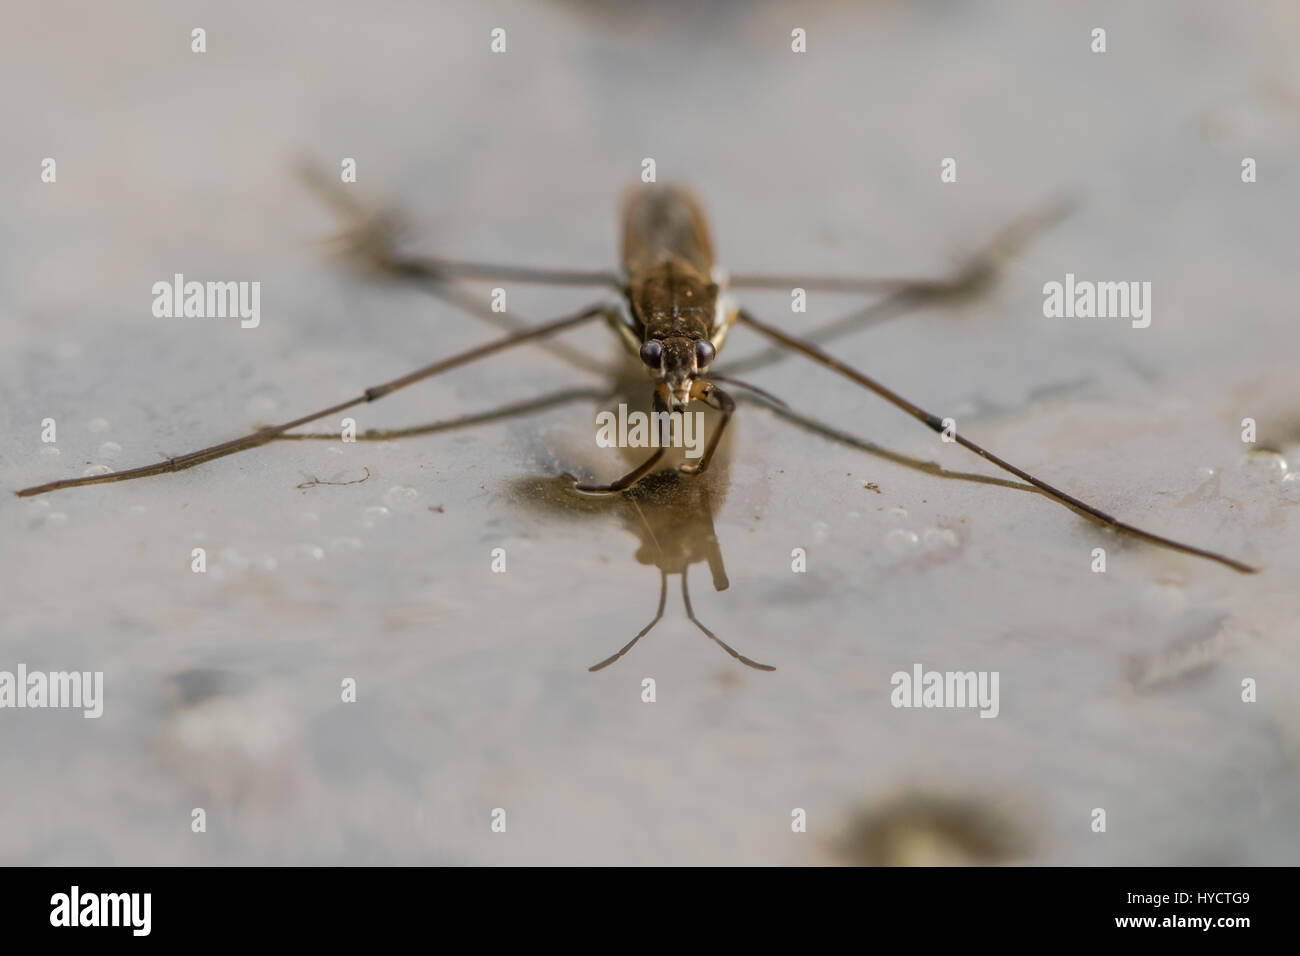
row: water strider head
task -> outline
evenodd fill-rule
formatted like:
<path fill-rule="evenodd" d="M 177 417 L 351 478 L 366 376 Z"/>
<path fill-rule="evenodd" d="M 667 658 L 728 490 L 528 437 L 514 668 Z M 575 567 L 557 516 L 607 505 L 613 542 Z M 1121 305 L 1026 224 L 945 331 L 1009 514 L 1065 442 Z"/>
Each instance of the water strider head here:
<path fill-rule="evenodd" d="M 685 406 L 696 395 L 694 390 L 697 379 L 705 372 L 716 356 L 715 348 L 709 340 L 692 338 L 684 335 L 669 335 L 664 337 L 649 339 L 642 345 L 639 353 L 642 361 L 655 375 L 656 384 L 670 410 L 677 410 Z"/>

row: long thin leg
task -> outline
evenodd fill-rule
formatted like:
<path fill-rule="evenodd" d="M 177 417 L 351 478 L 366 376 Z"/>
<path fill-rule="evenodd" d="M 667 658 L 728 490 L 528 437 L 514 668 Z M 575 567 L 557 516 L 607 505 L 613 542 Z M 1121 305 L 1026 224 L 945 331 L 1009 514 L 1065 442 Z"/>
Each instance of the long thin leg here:
<path fill-rule="evenodd" d="M 431 257 L 404 256 L 398 253 L 393 240 L 397 224 L 393 216 L 379 216 L 370 212 L 335 178 L 328 176 L 319 165 L 308 161 L 299 164 L 299 173 L 304 182 L 342 218 L 353 226 L 345 238 L 377 266 L 406 277 L 439 280 L 468 279 L 571 286 L 601 286 L 621 291 L 623 282 L 611 271 L 551 269 L 469 262 Z"/>
<path fill-rule="evenodd" d="M 697 398 L 706 404 L 720 411 L 722 416 L 710 439 L 704 453 L 698 463 L 682 462 L 677 470 L 685 474 L 699 474 L 705 471 L 717 447 L 723 432 L 735 410 L 735 402 L 727 393 L 708 382 L 698 382 L 693 385 L 692 390 Z"/>
<path fill-rule="evenodd" d="M 300 171 L 310 189 L 345 223 L 345 232 L 336 238 L 347 247 L 351 256 L 383 276 L 405 282 L 412 282 L 433 296 L 506 332 L 526 331 L 530 324 L 514 313 L 493 311 L 485 301 L 463 290 L 452 282 L 452 276 L 444 274 L 431 265 L 402 255 L 399 250 L 399 239 L 404 227 L 398 215 L 367 209 L 348 188 L 324 175 L 318 166 L 307 164 Z M 599 370 L 603 364 L 577 348 L 563 346 L 547 339 L 534 342 L 537 348 L 572 366 L 590 372 Z"/>
<path fill-rule="evenodd" d="M 1136 537 L 1177 551 L 1217 562 L 1242 573 L 1255 573 L 1258 569 L 1221 554 L 1189 545 L 1146 531 L 1124 522 L 1046 483 L 988 451 L 958 432 L 953 435 L 956 442 L 1002 469 L 1029 483 L 1053 499 L 1108 526 Z M 745 310 L 741 310 L 739 319 L 772 340 L 804 355 L 861 385 L 928 426 L 937 433 L 944 433 L 943 420 L 916 405 L 862 373 L 846 365 L 814 345 L 791 336 L 773 326 L 758 320 Z"/>
<path fill-rule="evenodd" d="M 589 672 L 596 672 L 612 664 L 623 656 L 663 618 L 666 601 L 667 573 L 660 570 L 661 584 L 657 610 L 654 617 L 636 636 L 617 652 L 599 663 L 590 667 Z"/>
<path fill-rule="evenodd" d="M 423 278 L 495 281 L 568 286 L 601 286 L 616 290 L 622 290 L 622 282 L 616 274 L 606 271 L 567 270 L 461 261 L 427 257 L 401 257 L 393 260 L 394 269 Z"/>
<path fill-rule="evenodd" d="M 604 306 L 592 306 L 580 312 L 554 320 L 527 331 L 513 334 L 432 364 L 385 383 L 367 389 L 358 397 L 312 413 L 282 424 L 261 429 L 246 436 L 215 445 L 153 465 L 138 467 L 119 472 L 52 482 L 14 492 L 20 497 L 28 497 L 66 488 L 133 479 L 177 471 L 265 444 L 292 429 L 365 403 L 374 401 L 390 393 L 443 372 L 529 341 L 574 327 L 601 314 Z"/>
<path fill-rule="evenodd" d="M 975 255 L 953 276 L 933 279 L 915 278 L 804 276 L 764 274 L 737 274 L 729 277 L 729 285 L 738 288 L 765 289 L 788 289 L 796 287 L 812 290 L 839 293 L 934 295 L 950 295 L 973 290 L 992 277 L 998 262 L 1020 250 L 1034 234 L 1062 220 L 1074 207 L 1073 201 L 1065 197 L 1058 197 L 1048 204 L 1016 219 L 999 231 L 991 242 Z"/>
<path fill-rule="evenodd" d="M 821 344 L 832 342 L 848 334 L 881 325 L 886 322 L 913 312 L 921 300 L 905 292 L 898 292 L 874 301 L 866 306 L 834 320 L 811 329 L 803 335 L 805 341 Z M 746 375 L 788 358 L 791 353 L 778 346 L 764 347 L 754 354 L 739 360 L 728 358 L 727 370 L 738 375 Z"/>
<path fill-rule="evenodd" d="M 937 478 L 997 486 L 1031 494 L 1043 494 L 1039 489 L 1019 481 L 978 473 L 946 470 L 936 462 L 913 457 L 883 447 L 785 407 L 763 401 L 763 406 L 770 412 L 797 427 L 842 445 L 859 450 L 878 458 Z M 330 434 L 331 438 L 337 439 L 337 434 Z"/>
<path fill-rule="evenodd" d="M 659 447 L 640 465 L 610 484 L 601 485 L 574 482 L 574 490 L 588 494 L 611 494 L 620 492 L 631 487 L 652 471 L 665 453 L 669 443 L 668 418 L 660 419 L 661 423 Z M 653 409 L 656 414 L 667 412 L 667 407 L 656 389 L 653 405 Z"/>
<path fill-rule="evenodd" d="M 715 642 L 732 657 L 746 665 L 759 670 L 768 671 L 775 671 L 775 667 L 757 662 L 745 656 L 740 654 L 719 638 L 696 618 L 690 601 L 687 580 L 688 567 L 684 567 L 681 573 L 682 579 L 682 594 L 684 606 L 689 620 L 707 636 Z"/>
<path fill-rule="evenodd" d="M 445 421 L 398 429 L 369 429 L 355 437 L 357 442 L 392 441 L 404 438 L 437 434 L 475 426 L 527 414 L 537 413 L 582 399 L 597 401 L 607 400 L 615 394 L 605 389 L 591 388 L 587 389 L 567 389 L 551 393 L 540 398 L 527 400 Z M 280 434 L 275 440 L 288 441 L 339 441 L 339 431 L 320 433 Z"/>

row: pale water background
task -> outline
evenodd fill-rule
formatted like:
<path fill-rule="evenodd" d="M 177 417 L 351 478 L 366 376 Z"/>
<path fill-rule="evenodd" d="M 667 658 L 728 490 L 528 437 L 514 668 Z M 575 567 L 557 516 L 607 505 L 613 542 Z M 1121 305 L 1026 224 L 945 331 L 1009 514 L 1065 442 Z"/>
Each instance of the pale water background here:
<path fill-rule="evenodd" d="M 358 198 L 404 211 L 417 249 L 452 256 L 591 269 L 615 265 L 615 199 L 647 157 L 706 197 L 721 258 L 734 271 L 942 275 L 1007 221 L 1065 188 L 1080 198 L 1077 213 L 1021 250 L 986 295 L 930 305 L 827 346 L 1015 462 L 1130 521 L 1264 565 L 1258 577 L 1115 538 L 1037 495 L 919 471 L 796 428 L 756 404 L 742 406 L 722 467 L 669 505 L 573 502 L 551 478 L 564 470 L 612 479 L 626 461 L 595 446 L 592 402 L 391 444 L 281 443 L 178 474 L 0 503 L 0 668 L 104 670 L 106 712 L 0 711 L 0 863 L 795 863 L 958 860 L 1095 864 L 1294 863 L 1300 858 L 1300 479 L 1295 215 L 1300 197 L 1300 9 L 1294 3 L 441 3 L 10 3 L 0 41 L 0 197 L 0 486 L 8 488 L 158 460 L 320 407 L 499 333 L 433 297 L 342 268 L 321 243 L 339 226 L 292 172 L 299 157 L 359 160 Z M 527 347 L 356 411 L 360 429 L 436 422 L 605 380 Z M 745 374 L 811 416 L 898 454 L 980 476 L 1001 474 L 861 390 L 796 357 Z M 890 707 L 891 673 L 925 667 L 1000 672 L 1001 716 Z M 1064 276 L 1153 282 L 1154 323 L 1043 318 L 1041 287 Z M 262 282 L 262 323 L 152 317 L 150 286 L 173 275 Z M 661 625 L 608 671 L 587 673 L 651 619 L 658 593 L 657 554 L 686 549 L 699 620 L 774 674 L 739 666 L 686 621 L 674 576 Z M 859 300 L 814 294 L 803 316 L 779 293 L 745 297 L 761 315 L 804 331 L 834 321 Z M 590 292 L 509 286 L 510 314 L 534 322 L 587 304 Z M 705 489 L 730 588 L 710 587 Z M 597 327 L 562 340 L 613 361 L 618 345 Z M 735 332 L 718 370 L 766 349 L 744 330 Z M 57 456 L 38 440 L 44 417 L 58 420 Z M 1260 423 L 1255 455 L 1239 438 L 1245 416 Z M 939 160 L 957 158 L 958 183 L 939 184 Z M 493 26 L 507 28 L 508 53 L 487 52 Z M 1089 52 L 1092 27 L 1107 28 L 1109 53 Z M 190 573 L 193 547 L 208 549 L 208 574 Z M 39 182 L 44 156 L 57 158 L 58 184 Z M 1240 182 L 1241 157 L 1257 159 L 1259 182 Z M 808 54 L 790 53 L 792 28 L 808 30 Z M 189 52 L 192 27 L 207 29 L 207 54 Z M 809 833 L 789 832 L 794 807 L 808 811 Z M 1108 548 L 1108 573 L 1088 570 L 1096 546 Z M 207 833 L 190 832 L 191 808 L 208 810 Z M 358 703 L 339 702 L 344 677 L 358 681 Z M 1258 703 L 1240 702 L 1242 679 L 1258 680 Z M 491 549 L 506 549 L 508 572 L 491 573 Z M 790 572 L 795 547 L 807 549 L 808 573 Z M 1108 811 L 1106 834 L 1089 829 L 1094 807 Z M 495 807 L 507 810 L 507 833 L 489 831 Z M 642 679 L 657 681 L 657 703 L 641 702 Z"/>

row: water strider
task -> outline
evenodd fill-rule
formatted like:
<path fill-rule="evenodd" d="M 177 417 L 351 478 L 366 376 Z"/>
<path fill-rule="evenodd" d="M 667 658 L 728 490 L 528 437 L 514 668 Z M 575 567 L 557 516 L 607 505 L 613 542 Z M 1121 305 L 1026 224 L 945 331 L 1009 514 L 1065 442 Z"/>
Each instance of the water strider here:
<path fill-rule="evenodd" d="M 353 399 L 166 461 L 116 472 L 51 482 L 16 492 L 21 498 L 67 488 L 139 478 L 173 472 L 268 443 L 301 426 L 378 399 L 420 381 L 526 343 L 533 343 L 602 318 L 646 368 L 653 384 L 653 403 L 661 428 L 668 428 L 668 414 L 698 401 L 721 414 L 700 458 L 676 466 L 686 474 L 706 470 L 736 404 L 718 384 L 729 379 L 710 371 L 734 325 L 743 324 L 783 348 L 802 355 L 869 390 L 901 410 L 1060 503 L 1111 528 L 1149 542 L 1249 573 L 1257 569 L 1233 558 L 1140 529 L 1054 487 L 996 455 L 946 425 L 945 421 L 826 352 L 811 339 L 798 337 L 756 317 L 733 300 L 727 288 L 801 288 L 838 292 L 939 294 L 964 290 L 986 278 L 994 266 L 992 253 L 978 259 L 949 281 L 735 275 L 728 279 L 715 262 L 712 242 L 701 204 L 681 186 L 649 184 L 630 189 L 622 212 L 622 273 L 546 269 L 399 256 L 381 235 L 363 235 L 370 257 L 390 273 L 442 283 L 460 278 L 606 288 L 619 293 L 617 304 L 602 302 L 542 324 L 522 329 L 368 389 Z M 575 489 L 588 494 L 610 494 L 628 490 L 654 471 L 670 442 L 664 441 L 645 461 L 616 480 L 603 484 L 575 482 Z M 1038 221 L 1014 223 L 991 248 L 1006 248 L 1042 223 Z"/>

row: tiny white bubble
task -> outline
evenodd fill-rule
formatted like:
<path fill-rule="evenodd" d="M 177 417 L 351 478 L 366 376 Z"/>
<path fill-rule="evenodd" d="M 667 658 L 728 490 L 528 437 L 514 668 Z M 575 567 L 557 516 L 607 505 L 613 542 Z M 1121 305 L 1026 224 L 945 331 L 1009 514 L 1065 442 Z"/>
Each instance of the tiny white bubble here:
<path fill-rule="evenodd" d="M 221 549 L 220 555 L 221 563 L 236 569 L 241 570 L 247 569 L 251 563 L 249 559 L 241 555 L 239 551 L 233 548 Z"/>
<path fill-rule="evenodd" d="M 1247 456 L 1245 464 L 1250 469 L 1258 474 L 1262 474 L 1271 478 L 1284 477 L 1288 470 L 1287 461 L 1283 456 L 1275 452 L 1267 451 L 1255 451 Z"/>
<path fill-rule="evenodd" d="M 392 505 L 400 505 L 414 501 L 418 496 L 416 489 L 404 486 L 393 486 L 385 495 L 385 500 Z"/>
<path fill-rule="evenodd" d="M 116 442 L 110 441 L 102 443 L 98 451 L 99 456 L 105 458 L 115 458 L 119 456 L 122 451 L 122 446 Z"/>
<path fill-rule="evenodd" d="M 277 406 L 277 402 L 268 396 L 255 396 L 246 402 L 246 408 L 249 413 L 256 416 L 266 415 L 276 410 Z"/>
<path fill-rule="evenodd" d="M 899 507 L 891 508 L 888 513 L 891 518 L 900 521 L 908 519 L 908 512 L 905 508 Z"/>
<path fill-rule="evenodd" d="M 83 471 L 83 477 L 91 477 L 100 475 L 104 475 L 112 473 L 112 469 L 106 465 L 100 464 L 94 464 Z"/>
<path fill-rule="evenodd" d="M 956 534 L 951 529 L 935 528 L 925 529 L 922 538 L 924 546 L 928 551 L 939 551 L 956 548 L 959 542 Z"/>
<path fill-rule="evenodd" d="M 94 418 L 87 423 L 87 429 L 92 432 L 101 433 L 108 430 L 110 426 L 108 420 L 101 418 Z"/>
<path fill-rule="evenodd" d="M 896 528 L 889 531 L 884 537 L 884 543 L 887 550 L 895 556 L 902 556 L 912 553 L 918 545 L 920 540 L 916 533 L 902 528 Z"/>
<path fill-rule="evenodd" d="M 814 541 L 819 542 L 823 542 L 827 539 L 829 531 L 829 525 L 821 521 L 817 521 L 813 523 L 813 529 Z"/>
<path fill-rule="evenodd" d="M 29 500 L 28 507 L 33 510 L 42 511 L 48 511 L 51 506 L 49 500 L 45 498 L 34 498 Z"/>
<path fill-rule="evenodd" d="M 40 453 L 41 456 L 49 458 L 56 457 L 61 454 L 60 449 L 52 445 L 47 445 L 41 448 Z"/>
<path fill-rule="evenodd" d="M 66 524 L 68 519 L 66 513 L 60 512 L 52 512 L 46 516 L 46 520 L 49 524 L 58 525 L 62 525 Z"/>

